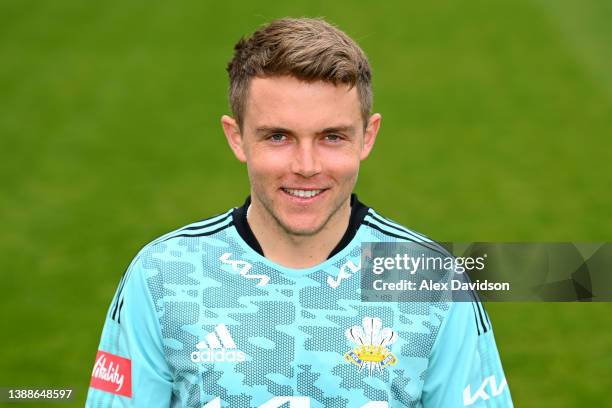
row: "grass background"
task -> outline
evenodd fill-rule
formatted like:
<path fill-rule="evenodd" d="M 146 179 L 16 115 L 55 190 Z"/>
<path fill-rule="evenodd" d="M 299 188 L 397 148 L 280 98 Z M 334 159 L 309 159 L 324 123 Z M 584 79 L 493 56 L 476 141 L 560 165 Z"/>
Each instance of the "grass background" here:
<path fill-rule="evenodd" d="M 142 244 L 172 229 L 240 204 L 249 190 L 244 167 L 233 159 L 223 138 L 218 118 L 227 111 L 225 67 L 237 39 L 273 18 L 285 16 L 324 16 L 355 38 L 369 55 L 374 71 L 375 110 L 383 114 L 383 126 L 374 153 L 363 166 L 357 190 L 362 200 L 387 216 L 442 241 L 610 241 L 612 191 L 612 3 L 602 0 L 437 1 L 333 2 L 313 0 L 253 2 L 155 1 L 107 2 L 4 0 L 0 3 L 0 206 L 0 386 L 60 386 L 77 388 L 76 402 L 61 406 L 82 406 L 105 314 L 123 270 Z M 608 391 L 612 380 L 611 304 L 513 304 L 487 304 L 516 407 L 555 407 L 612 406 Z"/>

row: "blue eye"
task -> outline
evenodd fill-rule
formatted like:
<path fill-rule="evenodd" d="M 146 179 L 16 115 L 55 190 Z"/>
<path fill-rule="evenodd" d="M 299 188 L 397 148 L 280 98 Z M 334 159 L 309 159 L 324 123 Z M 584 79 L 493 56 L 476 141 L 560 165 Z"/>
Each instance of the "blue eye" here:
<path fill-rule="evenodd" d="M 285 140 L 286 136 L 284 134 L 276 133 L 278 134 L 273 134 L 268 138 L 271 140 L 275 142 L 280 142 Z"/>
<path fill-rule="evenodd" d="M 339 141 L 342 138 L 339 135 L 335 134 L 330 134 L 326 136 L 326 139 L 330 141 L 335 142 Z"/>

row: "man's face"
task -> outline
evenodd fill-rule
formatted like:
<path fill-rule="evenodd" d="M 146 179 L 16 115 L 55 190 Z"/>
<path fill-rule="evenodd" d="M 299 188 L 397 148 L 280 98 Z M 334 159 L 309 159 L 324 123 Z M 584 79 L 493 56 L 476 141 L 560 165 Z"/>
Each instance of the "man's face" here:
<path fill-rule="evenodd" d="M 308 83 L 289 76 L 256 78 L 251 81 L 241 133 L 232 118 L 224 117 L 222 121 L 231 146 L 239 160 L 246 162 L 250 180 L 253 205 L 260 205 L 285 232 L 294 235 L 313 235 L 321 231 L 348 201 L 355 185 L 361 160 L 366 158 L 373 145 L 380 121 L 380 115 L 373 115 L 365 132 L 356 88 L 349 89 L 346 85 L 335 85 L 321 81 Z"/>

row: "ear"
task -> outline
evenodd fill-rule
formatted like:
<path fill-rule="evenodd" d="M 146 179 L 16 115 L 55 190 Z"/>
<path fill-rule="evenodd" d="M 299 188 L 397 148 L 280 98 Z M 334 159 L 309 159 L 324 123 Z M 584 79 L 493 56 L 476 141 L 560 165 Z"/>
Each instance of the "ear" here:
<path fill-rule="evenodd" d="M 246 156 L 244 151 L 243 140 L 240 129 L 235 119 L 224 114 L 221 119 L 221 123 L 227 140 L 230 147 L 238 160 L 244 163 L 246 162 Z"/>
<path fill-rule="evenodd" d="M 368 121 L 368 124 L 364 133 L 363 145 L 361 151 L 360 160 L 365 160 L 370 153 L 374 145 L 380 127 L 382 116 L 377 113 L 372 115 Z"/>

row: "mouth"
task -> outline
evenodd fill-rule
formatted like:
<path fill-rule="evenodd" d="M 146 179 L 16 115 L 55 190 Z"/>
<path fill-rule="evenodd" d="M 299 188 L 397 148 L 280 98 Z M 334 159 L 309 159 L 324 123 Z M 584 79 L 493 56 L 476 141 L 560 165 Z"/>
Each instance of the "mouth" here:
<path fill-rule="evenodd" d="M 328 189 L 300 189 L 284 188 L 284 187 L 280 189 L 287 194 L 295 198 L 305 200 L 311 199 L 319 196 Z"/>

